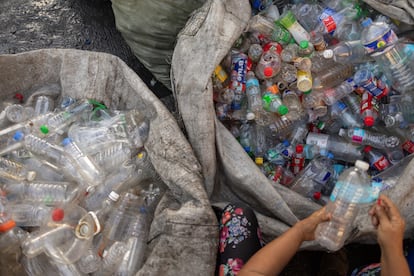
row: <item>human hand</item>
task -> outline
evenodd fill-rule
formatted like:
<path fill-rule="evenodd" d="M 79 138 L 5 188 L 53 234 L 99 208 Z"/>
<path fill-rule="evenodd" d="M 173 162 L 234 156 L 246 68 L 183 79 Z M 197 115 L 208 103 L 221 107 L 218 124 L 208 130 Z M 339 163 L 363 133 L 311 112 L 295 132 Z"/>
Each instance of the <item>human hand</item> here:
<path fill-rule="evenodd" d="M 305 241 L 310 241 L 315 239 L 315 230 L 319 223 L 327 221 L 331 219 L 331 214 L 327 213 L 326 212 L 326 207 L 324 207 L 316 211 L 308 217 L 298 222 L 294 227 L 296 227 L 301 231 L 302 235 L 302 240 Z"/>
<path fill-rule="evenodd" d="M 405 226 L 405 222 L 403 218 L 402 218 L 398 209 L 394 204 L 388 197 L 384 195 L 380 195 L 377 203 L 370 209 L 369 214 L 371 217 L 372 224 L 377 228 L 378 232 L 378 242 L 382 249 L 388 250 L 395 249 L 402 250 L 402 244 L 404 236 Z"/>

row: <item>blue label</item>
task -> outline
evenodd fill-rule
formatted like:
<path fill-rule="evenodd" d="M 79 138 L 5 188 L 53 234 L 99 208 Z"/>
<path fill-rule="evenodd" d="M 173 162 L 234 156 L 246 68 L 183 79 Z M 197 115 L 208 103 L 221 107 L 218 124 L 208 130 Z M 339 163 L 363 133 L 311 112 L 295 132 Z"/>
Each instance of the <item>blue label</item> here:
<path fill-rule="evenodd" d="M 377 39 L 369 43 L 363 45 L 368 53 L 372 53 L 380 49 L 384 48 L 389 45 L 396 43 L 398 40 L 398 38 L 394 32 L 391 29 L 383 35 L 381 36 Z"/>

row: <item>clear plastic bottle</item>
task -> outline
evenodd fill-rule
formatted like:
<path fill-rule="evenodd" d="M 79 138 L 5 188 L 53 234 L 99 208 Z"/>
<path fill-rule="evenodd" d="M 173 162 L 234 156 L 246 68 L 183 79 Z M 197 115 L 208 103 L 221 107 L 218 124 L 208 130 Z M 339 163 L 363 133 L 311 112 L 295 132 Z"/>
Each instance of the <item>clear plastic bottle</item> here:
<path fill-rule="evenodd" d="M 338 63 L 350 63 L 354 64 L 363 63 L 367 62 L 372 61 L 372 58 L 367 54 L 365 49 L 360 40 L 355 40 L 353 41 L 342 41 L 334 45 L 323 51 L 323 56 L 327 59 L 331 59 Z"/>
<path fill-rule="evenodd" d="M 253 43 L 255 44 L 251 44 L 248 51 L 248 56 L 253 62 L 257 62 L 259 61 L 261 56 L 263 52 L 262 46 L 259 44 Z"/>
<path fill-rule="evenodd" d="M 319 90 L 311 90 L 304 92 L 304 95 L 302 99 L 302 104 L 304 108 L 308 110 L 312 110 L 314 116 L 318 117 L 322 117 L 326 115 L 328 110 L 327 106 L 326 105 L 323 100 L 323 92 Z"/>
<path fill-rule="evenodd" d="M 342 83 L 346 79 L 351 77 L 353 73 L 353 66 L 349 64 L 341 64 L 337 63 L 334 67 L 327 67 L 323 70 L 317 73 L 313 74 L 314 77 L 313 82 L 313 89 L 320 89 L 334 87 Z"/>
<path fill-rule="evenodd" d="M 353 78 L 348 78 L 348 79 L 337 86 L 332 88 L 328 88 L 324 90 L 324 101 L 327 105 L 331 105 L 345 97 L 353 92 L 356 87 L 355 82 L 354 84 Z"/>
<path fill-rule="evenodd" d="M 303 107 L 300 99 L 298 95 L 295 91 L 287 89 L 282 94 L 282 100 L 283 104 L 287 107 L 290 113 L 297 114 L 301 114 L 305 111 L 303 111 Z"/>
<path fill-rule="evenodd" d="M 392 80 L 393 86 L 396 90 L 402 93 L 411 90 L 414 84 L 414 80 L 412 77 L 414 71 L 409 59 L 406 55 L 401 45 L 398 41 L 398 37 L 386 22 L 374 22 L 369 18 L 368 18 L 362 22 L 363 30 L 361 36 L 361 41 L 367 51 L 372 57 L 383 69 L 387 79 Z"/>
<path fill-rule="evenodd" d="M 25 182 L 9 184 L 4 185 L 4 189 L 8 194 L 11 201 L 13 197 L 18 200 L 24 200 L 28 202 L 32 202 L 41 203 L 53 206 L 53 205 L 67 203 L 73 200 L 76 196 L 76 189 L 73 183 L 67 182 L 35 181 L 31 182 Z"/>
<path fill-rule="evenodd" d="M 334 155 L 335 159 L 340 160 L 347 162 L 355 162 L 355 160 L 361 159 L 362 161 L 363 157 L 362 149 L 358 146 L 351 143 L 336 135 L 331 135 L 319 133 L 312 133 L 314 132 L 308 134 L 306 141 L 306 144 L 312 145 L 313 144 L 318 146 L 322 150 L 326 150 L 330 152 Z"/>
<path fill-rule="evenodd" d="M 286 162 L 287 154 L 287 148 L 288 148 L 290 144 L 288 140 L 283 140 L 282 142 L 278 144 L 274 147 L 268 149 L 266 152 L 265 156 L 268 161 L 273 164 L 278 165 L 284 166 Z"/>
<path fill-rule="evenodd" d="M 274 25 L 274 27 L 271 34 L 271 38 L 272 40 L 277 42 L 284 46 L 289 45 L 293 43 L 295 43 L 295 41 L 290 32 L 277 21 L 276 21 Z"/>
<path fill-rule="evenodd" d="M 307 120 L 307 116 L 308 116 L 305 111 L 301 114 L 294 114 L 288 113 L 285 115 L 275 118 L 272 123 L 268 126 L 270 130 L 275 136 L 279 136 L 283 137 L 289 135 L 289 134 L 293 129 L 296 125 L 299 122 L 303 120 Z"/>
<path fill-rule="evenodd" d="M 379 80 L 374 76 L 373 72 L 368 69 L 364 68 L 360 68 L 354 75 L 354 80 L 356 85 L 362 88 L 373 96 L 379 99 L 384 97 L 387 96 L 390 90 L 385 83 L 384 83 Z"/>
<path fill-rule="evenodd" d="M 301 57 L 311 57 L 314 51 L 314 47 L 308 40 L 304 40 L 299 43 L 298 56 Z"/>
<path fill-rule="evenodd" d="M 296 176 L 303 170 L 305 162 L 305 160 L 303 152 L 303 148 L 304 148 L 302 144 L 298 144 L 295 148 L 295 152 L 292 159 L 292 162 L 291 166 L 293 174 Z"/>
<path fill-rule="evenodd" d="M 139 112 L 137 109 L 133 109 L 126 112 L 125 117 L 125 125 L 127 137 L 130 142 L 133 149 L 141 149 L 148 138 L 150 129 L 150 121 L 145 117 L 143 113 Z"/>
<path fill-rule="evenodd" d="M 30 181 L 34 179 L 35 179 L 36 173 L 35 171 L 30 171 L 22 164 L 18 162 L 8 159 L 1 157 L 0 158 L 0 178 L 7 179 L 5 180 L 20 181 L 28 180 Z"/>
<path fill-rule="evenodd" d="M 318 19 L 319 15 L 323 12 L 322 6 L 317 3 L 301 3 L 294 6 L 293 11 L 300 24 L 303 26 L 306 31 L 310 32 L 315 29 L 319 22 L 318 23 Z"/>
<path fill-rule="evenodd" d="M 360 112 L 360 108 L 361 98 L 355 93 L 351 93 L 349 94 L 343 98 L 343 100 L 348 107 L 352 112 L 353 114 L 357 114 Z"/>
<path fill-rule="evenodd" d="M 265 152 L 267 147 L 265 129 L 265 127 L 255 123 L 254 128 L 254 133 L 252 141 L 253 147 L 253 152 L 255 159 L 255 164 L 259 166 L 263 165 Z"/>
<path fill-rule="evenodd" d="M 94 249 L 92 245 L 88 250 L 83 256 L 77 263 L 77 266 L 81 272 L 89 275 L 89 274 L 99 270 L 98 269 L 102 266 L 102 259 L 97 253 L 95 249 Z"/>
<path fill-rule="evenodd" d="M 303 124 L 298 124 L 296 128 L 292 131 L 289 137 L 289 140 L 292 147 L 294 147 L 298 144 L 303 144 L 304 140 L 306 137 L 309 131 L 305 122 L 301 123 Z"/>
<path fill-rule="evenodd" d="M 331 106 L 330 115 L 337 118 L 341 121 L 343 126 L 348 127 L 362 127 L 362 122 L 360 117 L 358 113 L 354 114 L 343 101 L 339 100 L 340 101 L 337 101 Z"/>
<path fill-rule="evenodd" d="M 331 34 L 335 35 L 337 30 L 341 29 L 349 20 L 353 20 L 357 18 L 361 15 L 361 9 L 357 6 L 348 6 L 334 13 L 329 12 L 330 14 L 323 12 L 327 15 L 321 15 L 321 21 L 318 25 L 313 31 L 326 34 Z"/>
<path fill-rule="evenodd" d="M 366 92 L 362 94 L 362 95 L 360 107 L 360 112 L 362 119 L 364 122 L 365 126 L 370 127 L 374 125 L 378 117 L 378 112 L 376 106 L 375 99 L 370 93 Z"/>
<path fill-rule="evenodd" d="M 313 78 L 311 72 L 309 71 L 298 70 L 297 73 L 297 86 L 298 90 L 302 92 L 306 92 L 311 90 L 313 86 Z"/>
<path fill-rule="evenodd" d="M 245 122 L 241 124 L 240 129 L 240 136 L 239 141 L 241 145 L 246 152 L 250 152 L 252 149 L 252 128 L 250 124 L 246 122 Z"/>
<path fill-rule="evenodd" d="M 345 170 L 339 177 L 334 189 L 326 206 L 326 212 L 331 214 L 332 217 L 330 221 L 319 224 L 315 231 L 315 237 L 317 242 L 323 247 L 331 251 L 337 251 L 343 246 L 350 233 L 353 228 L 353 222 L 359 210 L 358 205 L 362 203 L 366 203 L 368 196 L 367 188 L 370 188 L 370 180 L 367 171 L 369 168 L 369 164 L 361 160 L 357 160 L 354 167 L 351 167 Z"/>
<path fill-rule="evenodd" d="M 32 107 L 26 107 L 22 105 L 18 104 L 12 104 L 14 105 L 7 106 L 5 109 L 5 114 L 8 121 L 14 123 L 20 123 L 24 122 L 33 116 L 34 111 Z"/>
<path fill-rule="evenodd" d="M 283 103 L 281 97 L 279 93 L 274 93 L 270 91 L 266 91 L 263 95 L 261 99 L 262 99 L 262 108 L 267 111 L 276 113 L 280 115 L 284 115 L 288 113 L 288 109 Z"/>
<path fill-rule="evenodd" d="M 51 96 L 41 95 L 36 98 L 36 99 L 34 107 L 34 115 L 36 116 L 50 112 L 54 109 L 54 102 Z"/>
<path fill-rule="evenodd" d="M 103 252 L 103 263 L 99 270 L 93 273 L 94 276 L 106 276 L 113 275 L 122 260 L 123 257 L 127 251 L 127 246 L 125 242 L 120 242 L 116 241 L 109 247 Z"/>
<path fill-rule="evenodd" d="M 113 142 L 111 143 L 105 143 L 100 146 L 101 150 L 96 150 L 92 153 L 88 153 L 99 167 L 107 171 L 112 171 L 120 167 L 124 163 L 131 159 L 132 152 L 130 148 L 129 144 L 121 142 Z"/>
<path fill-rule="evenodd" d="M 247 115 L 250 118 L 260 118 L 260 113 L 264 112 L 263 111 L 261 96 L 261 92 L 258 79 L 255 77 L 254 73 L 250 71 L 247 75 L 246 88 L 246 94 L 248 107 L 248 113 L 251 113 Z"/>
<path fill-rule="evenodd" d="M 302 195 L 307 198 L 313 198 L 314 192 L 321 192 L 323 186 L 327 184 L 330 178 L 333 173 L 333 154 L 327 154 L 326 156 L 320 155 L 312 159 L 309 163 L 296 177 L 294 181 L 290 187 L 290 189 Z"/>
<path fill-rule="evenodd" d="M 286 28 L 292 35 L 295 40 L 298 44 L 302 41 L 305 40 L 310 40 L 310 35 L 297 20 L 294 14 L 291 10 L 286 10 L 280 17 L 278 21 L 278 22 Z"/>
<path fill-rule="evenodd" d="M 281 59 L 279 54 L 275 51 L 270 50 L 264 52 L 259 60 L 255 69 L 255 74 L 257 78 L 263 80 L 272 78 L 278 74 L 281 68 Z"/>
<path fill-rule="evenodd" d="M 292 62 L 298 57 L 298 53 L 299 47 L 296 43 L 291 43 L 284 47 L 280 55 L 283 62 Z"/>
<path fill-rule="evenodd" d="M 17 226 L 24 227 L 38 227 L 44 224 L 50 215 L 52 210 L 53 209 L 42 204 L 34 204 L 33 202 L 29 204 L 25 203 L 10 204 L 10 213 L 12 218 L 16 223 Z"/>
<path fill-rule="evenodd" d="M 283 62 L 281 68 L 281 70 L 279 74 L 282 80 L 288 84 L 296 82 L 297 78 L 297 68 L 293 65 L 292 64 Z"/>
<path fill-rule="evenodd" d="M 365 145 L 369 145 L 379 149 L 386 148 L 392 148 L 400 144 L 399 138 L 395 136 L 385 134 L 377 132 L 370 131 L 356 127 L 352 127 L 347 129 L 342 129 L 339 131 L 339 135 L 347 139 L 352 142 Z"/>
<path fill-rule="evenodd" d="M 377 150 L 373 149 L 371 146 L 366 146 L 364 149 L 365 154 L 368 160 L 371 167 L 377 171 L 380 172 L 390 167 L 391 165 L 389 161 L 384 154 L 383 154 Z"/>
<path fill-rule="evenodd" d="M 230 88 L 234 91 L 234 96 L 232 104 L 232 110 L 240 110 L 241 108 L 242 102 L 245 95 L 245 88 L 247 69 L 247 64 L 248 56 L 242 52 L 235 50 L 231 52 L 231 77 Z"/>

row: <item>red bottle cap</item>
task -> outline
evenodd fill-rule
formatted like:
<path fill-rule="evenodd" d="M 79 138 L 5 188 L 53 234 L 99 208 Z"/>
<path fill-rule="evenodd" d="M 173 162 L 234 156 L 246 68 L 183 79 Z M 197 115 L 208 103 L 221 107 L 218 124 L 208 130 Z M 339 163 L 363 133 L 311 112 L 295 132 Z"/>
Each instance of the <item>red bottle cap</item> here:
<path fill-rule="evenodd" d="M 364 151 L 364 152 L 368 152 L 372 150 L 372 147 L 368 145 L 369 146 L 365 146 Z"/>
<path fill-rule="evenodd" d="M 52 215 L 52 220 L 56 222 L 63 220 L 64 216 L 64 210 L 60 208 L 57 208 L 53 210 Z"/>
<path fill-rule="evenodd" d="M 2 232 L 3 233 L 8 231 L 12 229 L 16 226 L 16 224 L 14 220 L 10 220 L 1 224 L 0 225 L 0 232 Z"/>
<path fill-rule="evenodd" d="M 302 144 L 298 144 L 297 146 L 296 144 L 296 153 L 302 153 L 304 149 L 304 146 Z"/>
<path fill-rule="evenodd" d="M 367 116 L 366 118 L 365 116 L 364 123 L 366 126 L 372 126 L 374 125 L 374 121 L 375 121 L 373 117 L 371 116 Z"/>
<path fill-rule="evenodd" d="M 16 93 L 14 96 L 15 99 L 19 100 L 20 103 L 23 103 L 24 98 L 23 94 L 19 93 Z"/>
<path fill-rule="evenodd" d="M 320 200 L 321 198 L 321 192 L 316 192 L 313 194 L 313 198 L 316 200 Z"/>
<path fill-rule="evenodd" d="M 264 72 L 263 72 L 265 77 L 272 77 L 273 73 L 273 68 L 271 67 L 266 67 L 264 68 Z"/>

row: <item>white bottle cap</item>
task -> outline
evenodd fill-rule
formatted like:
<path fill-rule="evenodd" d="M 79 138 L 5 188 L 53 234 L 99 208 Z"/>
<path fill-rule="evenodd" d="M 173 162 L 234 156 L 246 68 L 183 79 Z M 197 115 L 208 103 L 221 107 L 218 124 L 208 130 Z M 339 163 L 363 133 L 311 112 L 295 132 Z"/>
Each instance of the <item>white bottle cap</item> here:
<path fill-rule="evenodd" d="M 323 51 L 323 56 L 325 59 L 329 59 L 333 58 L 333 56 L 334 54 L 332 49 L 327 49 Z"/>
<path fill-rule="evenodd" d="M 26 178 L 28 181 L 33 181 L 36 177 L 37 174 L 36 171 L 28 171 Z"/>
<path fill-rule="evenodd" d="M 360 160 L 356 160 L 355 165 L 355 167 L 357 167 L 364 171 L 367 171 L 368 170 L 370 166 L 367 162 Z"/>
<path fill-rule="evenodd" d="M 108 196 L 111 200 L 116 202 L 119 198 L 120 197 L 119 194 L 113 191 L 111 191 L 111 192 Z"/>
<path fill-rule="evenodd" d="M 249 121 L 251 121 L 255 119 L 255 114 L 252 112 L 248 112 L 246 115 L 246 119 Z"/>

